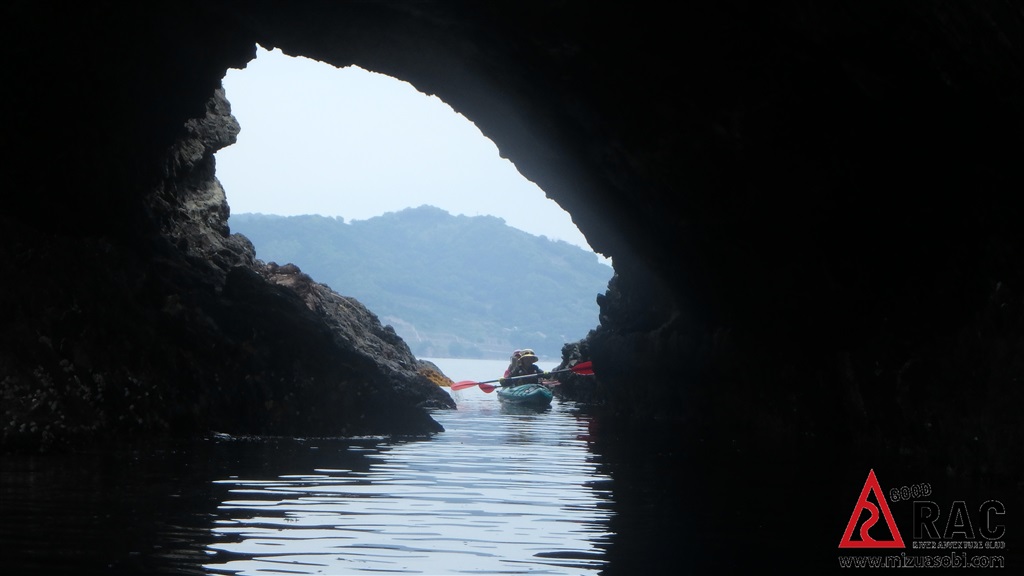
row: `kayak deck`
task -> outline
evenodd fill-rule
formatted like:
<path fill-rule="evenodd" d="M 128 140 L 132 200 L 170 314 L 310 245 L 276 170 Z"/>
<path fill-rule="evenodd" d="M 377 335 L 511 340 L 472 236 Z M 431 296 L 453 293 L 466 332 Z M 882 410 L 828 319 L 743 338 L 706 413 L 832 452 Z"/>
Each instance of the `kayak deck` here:
<path fill-rule="evenodd" d="M 550 404 L 553 394 L 549 388 L 540 384 L 529 383 L 511 387 L 502 387 L 497 389 L 497 394 L 500 400 L 510 403 L 542 406 Z"/>

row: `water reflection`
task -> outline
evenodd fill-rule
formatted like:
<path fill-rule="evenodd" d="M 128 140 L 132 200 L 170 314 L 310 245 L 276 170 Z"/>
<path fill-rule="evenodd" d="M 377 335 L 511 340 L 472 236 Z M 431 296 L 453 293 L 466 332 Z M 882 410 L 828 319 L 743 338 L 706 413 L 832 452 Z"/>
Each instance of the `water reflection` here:
<path fill-rule="evenodd" d="M 0 465 L 0 537 L 5 571 L 12 573 L 201 574 L 503 573 L 580 574 L 606 573 L 616 517 L 610 491 L 615 485 L 588 440 L 588 421 L 567 404 L 556 403 L 546 411 L 503 411 L 495 396 L 470 389 L 460 399 L 460 410 L 435 414 L 447 430 L 429 439 L 402 442 L 377 439 L 210 438 L 204 441 L 148 449 L 109 449 L 88 453 L 5 456 Z"/>
<path fill-rule="evenodd" d="M 460 411 L 435 414 L 447 431 L 427 441 L 393 443 L 326 441 L 309 443 L 308 450 L 317 452 L 315 468 L 272 476 L 250 475 L 218 479 L 214 483 L 225 492 L 223 502 L 218 507 L 207 569 L 217 573 L 252 573 L 282 570 L 299 574 L 380 572 L 393 573 L 566 573 L 597 573 L 605 563 L 603 549 L 609 538 L 608 520 L 611 515 L 609 479 L 602 474 L 584 439 L 587 425 L 562 404 L 543 411 L 505 411 L 498 408 L 495 398 L 462 397 Z"/>

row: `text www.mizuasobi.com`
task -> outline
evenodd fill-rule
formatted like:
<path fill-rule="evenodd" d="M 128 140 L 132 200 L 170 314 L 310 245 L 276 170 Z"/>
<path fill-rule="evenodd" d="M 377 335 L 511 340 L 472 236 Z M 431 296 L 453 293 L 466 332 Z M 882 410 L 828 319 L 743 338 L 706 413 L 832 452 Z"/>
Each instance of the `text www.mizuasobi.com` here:
<path fill-rule="evenodd" d="M 1005 560 L 1003 556 L 993 555 L 979 555 L 969 556 L 967 552 L 954 552 L 946 554 L 932 555 L 909 555 L 905 553 L 886 555 L 839 556 L 839 565 L 843 568 L 1005 568 Z"/>

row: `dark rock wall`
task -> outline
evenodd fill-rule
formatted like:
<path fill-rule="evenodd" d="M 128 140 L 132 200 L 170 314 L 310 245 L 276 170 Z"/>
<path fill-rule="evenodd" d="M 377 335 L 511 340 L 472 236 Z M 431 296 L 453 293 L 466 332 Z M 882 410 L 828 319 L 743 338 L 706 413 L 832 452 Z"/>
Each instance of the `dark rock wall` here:
<path fill-rule="evenodd" d="M 426 413 L 426 407 L 453 407 L 450 397 L 425 375 L 406 345 L 369 311 L 292 269 L 288 274 L 254 259 L 254 250 L 246 238 L 229 234 L 225 194 L 215 177 L 214 152 L 235 141 L 239 128 L 218 85 L 228 64 L 254 52 L 251 41 L 224 52 L 217 25 L 188 5 L 156 7 L 152 13 L 114 4 L 51 8 L 43 5 L 8 7 L 8 20 L 21 28 L 11 60 L 12 88 L 4 96 L 13 117 L 3 142 L 9 168 L 9 209 L 2 214 L 4 287 L 0 295 L 0 360 L 4 446 L 12 448 L 48 448 L 85 442 L 154 438 L 219 431 L 235 434 L 426 434 L 441 429 Z"/>
<path fill-rule="evenodd" d="M 1012 450 L 1021 438 L 1022 312 L 1020 177 L 1024 16 L 1013 2 L 778 3 L 702 2 L 673 7 L 597 2 L 163 2 L 134 8 L 100 1 L 71 8 L 41 2 L 4 8 L 12 28 L 4 58 L 8 74 L 7 109 L 17 111 L 1 138 L 16 202 L 5 215 L 7 272 L 86 276 L 97 288 L 110 282 L 128 292 L 154 278 L 142 272 L 162 249 L 216 296 L 219 270 L 228 271 L 223 290 L 243 299 L 259 285 L 240 241 L 224 235 L 224 208 L 205 194 L 165 189 L 176 169 L 167 152 L 204 114 L 226 68 L 245 64 L 256 42 L 342 66 L 352 64 L 399 77 L 443 99 L 476 123 L 522 171 L 567 209 L 595 248 L 614 259 L 618 277 L 602 300 L 601 324 L 587 343 L 599 375 L 598 395 L 618 412 L 707 438 L 715 445 L 786 462 L 841 451 L 860 465 L 888 457 L 968 477 L 1021 474 Z M 113 244 L 118 264 L 99 259 L 93 271 L 31 263 L 42 251 L 62 252 L 71 245 L 90 254 Z M 5 316 L 24 322 L 27 341 L 40 338 L 32 318 L 74 309 L 74 297 Z M 93 314 L 141 304 L 127 296 L 90 302 Z M 162 282 L 160 297 L 192 298 L 193 285 Z M 27 294 L 8 287 L 6 308 Z M 178 162 L 191 162 L 188 150 L 178 147 Z"/>

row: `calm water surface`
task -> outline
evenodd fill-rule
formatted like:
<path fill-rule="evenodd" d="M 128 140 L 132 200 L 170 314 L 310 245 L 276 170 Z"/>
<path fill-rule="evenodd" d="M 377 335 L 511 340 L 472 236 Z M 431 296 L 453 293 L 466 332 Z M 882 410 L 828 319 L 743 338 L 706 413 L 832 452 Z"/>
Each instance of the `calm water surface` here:
<path fill-rule="evenodd" d="M 547 410 L 514 411 L 501 406 L 495 395 L 474 388 L 453 393 L 460 409 L 434 413 L 446 431 L 424 440 L 248 438 L 217 436 L 195 444 L 143 452 L 61 455 L 6 459 L 0 473 L 3 507 L 0 534 L 6 566 L 21 572 L 111 573 L 312 574 L 407 573 L 416 574 L 589 574 L 603 571 L 609 541 L 614 537 L 610 478 L 588 446 L 589 421 L 573 404 L 556 401 Z M 505 362 L 436 362 L 454 379 L 486 380 L 499 376 Z"/>

